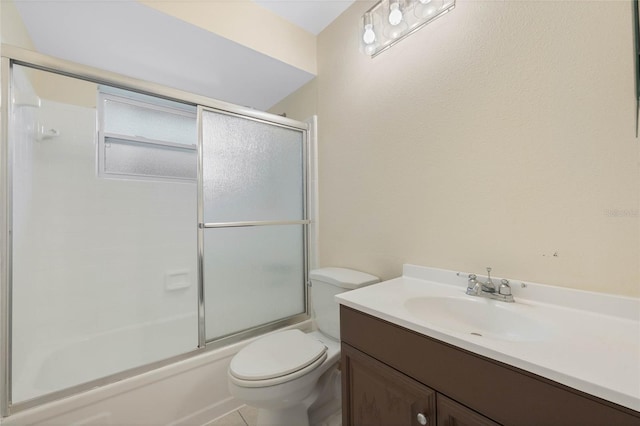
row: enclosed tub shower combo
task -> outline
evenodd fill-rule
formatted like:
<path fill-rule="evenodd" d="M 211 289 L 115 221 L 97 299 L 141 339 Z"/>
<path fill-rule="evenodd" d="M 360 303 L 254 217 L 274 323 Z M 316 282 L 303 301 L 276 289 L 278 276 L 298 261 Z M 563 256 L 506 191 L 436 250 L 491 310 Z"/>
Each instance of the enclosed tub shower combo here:
<path fill-rule="evenodd" d="M 230 359 L 246 339 L 309 320 L 307 277 L 312 262 L 314 171 L 312 167 L 314 123 L 297 121 L 12 48 L 3 48 L 2 69 L 1 221 L 2 253 L 1 297 L 2 353 L 0 401 L 5 423 L 31 409 L 108 384 L 125 382 L 131 378 L 161 370 L 168 378 L 171 366 L 192 362 L 203 364 L 206 356 Z"/>

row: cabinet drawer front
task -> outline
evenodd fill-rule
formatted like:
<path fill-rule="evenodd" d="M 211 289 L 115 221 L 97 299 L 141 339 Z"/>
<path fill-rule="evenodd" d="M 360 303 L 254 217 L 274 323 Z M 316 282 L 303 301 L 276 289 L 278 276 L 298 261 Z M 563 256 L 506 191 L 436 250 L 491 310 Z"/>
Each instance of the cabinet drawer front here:
<path fill-rule="evenodd" d="M 342 348 L 343 400 L 343 425 L 348 426 L 389 426 L 393 425 L 404 426 L 435 425 L 436 397 L 433 390 L 376 360 L 343 343 Z"/>
<path fill-rule="evenodd" d="M 448 398 L 441 394 L 437 394 L 437 426 L 500 426 L 500 425 L 468 408 Z"/>

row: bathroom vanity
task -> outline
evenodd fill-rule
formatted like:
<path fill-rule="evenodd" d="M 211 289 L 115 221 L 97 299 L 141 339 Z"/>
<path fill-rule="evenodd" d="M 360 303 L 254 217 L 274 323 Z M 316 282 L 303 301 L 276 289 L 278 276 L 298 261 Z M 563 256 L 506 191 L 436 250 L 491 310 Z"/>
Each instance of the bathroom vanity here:
<path fill-rule="evenodd" d="M 406 265 L 403 277 L 339 296 L 341 307 L 342 370 L 343 378 L 343 425 L 561 425 L 640 425 L 640 329 L 637 319 L 640 306 L 637 299 L 604 295 L 602 300 L 590 300 L 589 296 L 601 297 L 591 293 L 532 284 L 524 288 L 514 286 L 515 304 L 482 300 L 479 311 L 473 304 L 477 302 L 465 294 L 465 277 L 452 271 L 443 271 Z M 573 306 L 559 306 L 548 303 L 547 297 Z M 474 321 L 476 314 L 490 319 Z"/>

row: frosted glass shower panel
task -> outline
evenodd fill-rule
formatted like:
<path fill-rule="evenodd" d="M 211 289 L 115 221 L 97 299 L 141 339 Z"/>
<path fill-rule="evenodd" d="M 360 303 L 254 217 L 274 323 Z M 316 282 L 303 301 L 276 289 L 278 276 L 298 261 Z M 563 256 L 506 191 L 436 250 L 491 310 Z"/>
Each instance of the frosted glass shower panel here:
<path fill-rule="evenodd" d="M 14 89 L 32 93 L 30 81 L 67 88 L 68 92 L 51 91 L 42 96 L 40 107 L 12 105 L 9 131 L 12 153 L 12 224 L 11 395 L 13 403 L 20 403 L 77 385 L 93 386 L 90 382 L 192 351 L 198 347 L 197 232 L 194 225 L 197 219 L 197 185 L 195 181 L 182 182 L 103 179 L 96 176 L 96 136 L 98 117 L 96 106 L 87 106 L 85 99 L 95 99 L 98 89 L 95 83 L 14 65 Z M 113 154 L 123 162 L 133 161 L 138 154 L 132 151 L 133 141 L 123 141 Z M 38 138 L 34 131 L 38 124 L 58 130 L 58 136 L 44 140 Z M 191 150 L 195 169 L 195 150 Z"/>
<path fill-rule="evenodd" d="M 204 221 L 208 223 L 242 221 L 302 220 L 304 215 L 303 176 L 303 148 L 304 136 L 303 131 L 232 115 L 210 111 L 203 111 L 202 119 L 203 129 L 203 179 Z"/>
<path fill-rule="evenodd" d="M 211 340 L 305 312 L 304 293 L 303 225 L 287 225 L 243 228 L 222 228 L 205 230 L 204 241 L 205 310 L 207 340 Z"/>

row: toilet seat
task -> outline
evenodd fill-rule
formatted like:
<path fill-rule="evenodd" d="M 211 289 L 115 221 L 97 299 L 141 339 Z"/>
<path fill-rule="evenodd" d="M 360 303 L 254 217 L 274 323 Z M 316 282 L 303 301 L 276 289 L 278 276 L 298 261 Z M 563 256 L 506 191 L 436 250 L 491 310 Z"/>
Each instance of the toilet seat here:
<path fill-rule="evenodd" d="M 319 341 L 298 330 L 294 329 L 276 333 L 261 338 L 253 342 L 238 352 L 231 361 L 229 369 L 229 378 L 239 386 L 250 387 L 258 387 L 271 386 L 295 379 L 311 371 L 324 362 L 327 356 L 327 347 Z"/>

